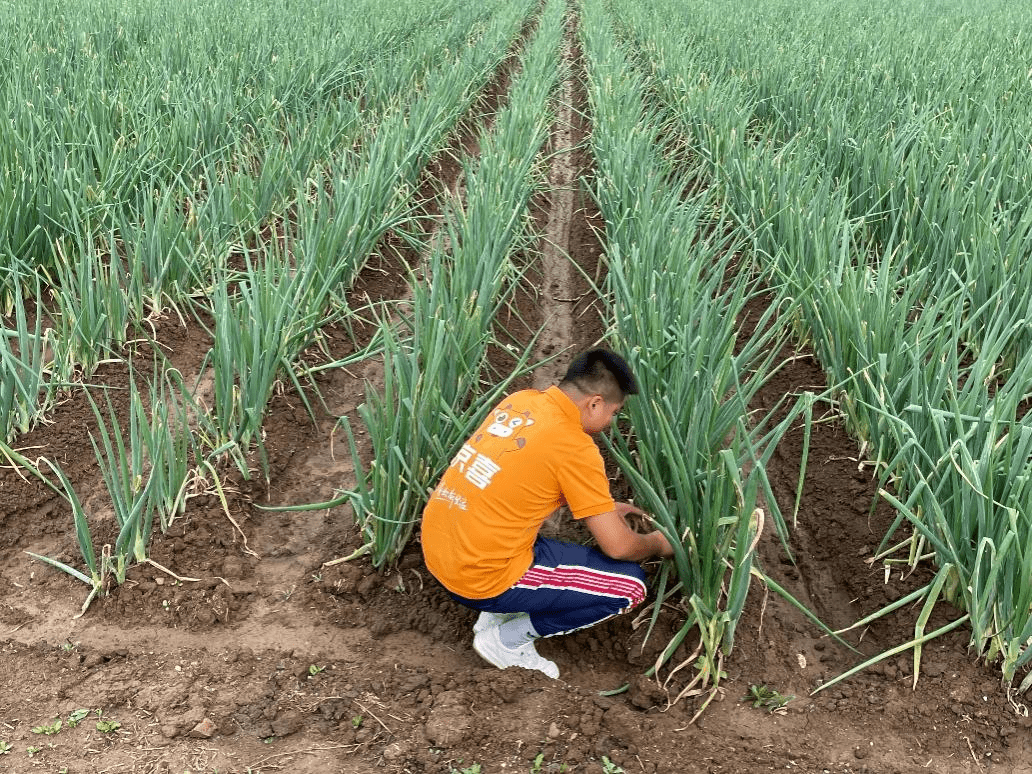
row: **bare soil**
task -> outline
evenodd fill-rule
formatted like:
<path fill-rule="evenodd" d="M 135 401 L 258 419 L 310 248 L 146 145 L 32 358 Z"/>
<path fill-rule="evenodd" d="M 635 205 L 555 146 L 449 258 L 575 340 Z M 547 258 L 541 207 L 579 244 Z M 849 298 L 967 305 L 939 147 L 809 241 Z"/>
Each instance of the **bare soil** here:
<path fill-rule="evenodd" d="M 80 583 L 28 557 L 26 550 L 78 563 L 70 514 L 65 501 L 8 467 L 0 471 L 0 738 L 11 748 L 0 756 L 0 771 L 15 772 L 435 772 L 574 772 L 662 772 L 996 772 L 1032 773 L 1029 719 L 1017 713 L 1000 687 L 997 671 L 971 661 L 965 628 L 926 646 L 919 682 L 912 688 L 912 659 L 905 653 L 813 696 L 813 691 L 863 658 L 828 638 L 793 606 L 754 583 L 718 697 L 692 725 L 698 699 L 668 704 L 684 682 L 680 674 L 668 685 L 642 676 L 682 619 L 677 607 L 666 609 L 648 643 L 631 614 L 568 637 L 543 640 L 539 649 L 560 666 L 561 679 L 485 665 L 471 649 L 473 613 L 454 604 L 425 569 L 415 540 L 390 574 L 378 574 L 363 560 L 323 566 L 357 547 L 359 539 L 348 508 L 276 513 L 258 506 L 323 502 L 354 483 L 351 461 L 335 430 L 338 416 L 352 416 L 383 367 L 375 358 L 354 368 L 325 371 L 317 382 L 326 404 L 314 424 L 289 389 L 274 397 L 265 424 L 271 478 L 244 482 L 227 471 L 229 515 L 208 481 L 198 480 L 184 515 L 152 543 L 153 560 L 190 581 L 179 581 L 153 564 L 133 567 L 126 582 L 76 618 L 87 591 Z M 894 516 L 883 504 L 872 509 L 877 489 L 853 442 L 832 417 L 815 427 L 801 505 L 791 535 L 792 563 L 772 533 L 759 546 L 762 568 L 831 626 L 842 627 L 918 586 L 923 578 L 892 576 L 867 561 Z M 539 355 L 561 355 L 534 375 L 533 384 L 552 384 L 571 352 L 597 342 L 604 328 L 587 278 L 599 274 L 601 221 L 578 179 L 590 174 L 582 89 L 574 82 L 563 88 L 552 148 L 551 186 L 533 202 L 533 222 L 549 246 L 527 252 L 529 284 L 516 297 L 513 331 L 545 325 Z M 53 413 L 51 422 L 18 440 L 20 450 L 60 461 L 104 531 L 106 499 L 87 436 L 95 421 L 84 395 L 72 393 Z M 389 237 L 354 289 L 356 298 L 403 298 L 405 268 L 419 259 Z M 203 330 L 169 315 L 154 328 L 166 356 L 191 378 L 211 343 Z M 793 359 L 762 392 L 756 407 L 771 407 L 782 395 L 823 387 L 821 368 L 804 352 L 784 352 Z M 918 610 L 907 608 L 846 639 L 870 655 L 911 639 Z M 792 513 L 803 437 L 799 428 L 784 440 L 768 469 L 779 504 Z M 422 191 L 454 190 L 459 170 L 446 152 L 430 168 Z M 767 686 L 793 699 L 777 714 L 752 706 L 751 686 Z M 92 381 L 118 387 L 129 378 L 126 367 L 108 363 Z M 338 357 L 355 347 L 343 331 L 327 330 L 327 344 Z M 550 526 L 556 534 L 583 541 L 588 537 L 566 519 Z M 941 604 L 928 627 L 941 625 L 958 613 Z M 470 149 L 469 133 L 455 138 L 450 154 Z M 68 717 L 81 708 L 92 713 L 72 728 Z M 98 730 L 98 719 L 118 722 L 114 730 Z M 628 683 L 625 693 L 601 695 Z"/>

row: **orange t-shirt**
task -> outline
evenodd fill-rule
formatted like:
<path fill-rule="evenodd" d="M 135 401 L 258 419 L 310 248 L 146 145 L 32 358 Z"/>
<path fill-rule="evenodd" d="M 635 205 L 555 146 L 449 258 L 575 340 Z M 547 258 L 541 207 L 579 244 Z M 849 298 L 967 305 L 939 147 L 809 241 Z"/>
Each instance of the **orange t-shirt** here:
<path fill-rule="evenodd" d="M 576 405 L 556 386 L 545 391 L 525 390 L 510 395 L 494 408 L 452 461 L 429 500 L 422 518 L 422 548 L 428 569 L 448 590 L 472 600 L 497 596 L 512 586 L 533 564 L 533 545 L 543 521 L 565 503 L 576 520 L 615 510 L 601 455 L 591 436 L 583 430 Z"/>

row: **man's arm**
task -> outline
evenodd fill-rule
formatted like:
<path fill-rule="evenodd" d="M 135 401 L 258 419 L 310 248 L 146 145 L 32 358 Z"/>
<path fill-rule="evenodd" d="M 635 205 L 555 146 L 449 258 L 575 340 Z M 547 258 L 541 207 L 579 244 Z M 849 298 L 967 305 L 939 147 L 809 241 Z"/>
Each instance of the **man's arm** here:
<path fill-rule="evenodd" d="M 616 510 L 585 518 L 584 522 L 604 553 L 611 558 L 619 560 L 638 561 L 656 556 L 670 558 L 673 554 L 673 550 L 667 538 L 659 531 L 642 534 L 633 531 L 627 523 L 625 517 L 626 512 L 644 514 L 639 509 L 620 503 Z"/>

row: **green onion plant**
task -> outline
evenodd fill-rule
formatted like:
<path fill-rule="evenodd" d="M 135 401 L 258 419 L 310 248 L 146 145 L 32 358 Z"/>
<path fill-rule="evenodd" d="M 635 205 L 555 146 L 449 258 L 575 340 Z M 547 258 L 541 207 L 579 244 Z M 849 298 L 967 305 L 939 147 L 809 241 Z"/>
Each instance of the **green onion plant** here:
<path fill-rule="evenodd" d="M 56 559 L 29 552 L 33 557 L 69 574 L 90 586 L 90 592 L 83 606 L 83 612 L 96 596 L 107 591 L 109 582 L 124 583 L 129 566 L 149 561 L 148 550 L 156 517 L 163 532 L 175 517 L 184 511 L 189 485 L 199 462 L 199 451 L 194 443 L 189 424 L 189 399 L 178 392 L 166 374 L 155 373 L 144 396 L 131 378 L 128 394 L 128 424 L 118 416 L 114 401 L 106 393 L 103 408 L 90 397 L 98 429 L 90 438 L 109 500 L 116 532 L 113 542 L 104 544 L 99 554 L 96 547 L 98 515 L 87 510 L 79 494 L 60 466 L 45 456 L 33 464 L 5 444 L 2 450 L 23 468 L 29 471 L 67 500 L 71 508 L 76 537 L 84 567 L 80 569 Z"/>
<path fill-rule="evenodd" d="M 716 694 L 754 571 L 754 552 L 766 515 L 759 495 L 771 492 L 760 457 L 769 453 L 786 424 L 771 429 L 766 418 L 748 423 L 749 400 L 777 366 L 776 355 L 786 335 L 772 305 L 755 324 L 755 333 L 746 336 L 740 328 L 747 302 L 758 292 L 757 278 L 735 223 L 708 189 L 698 187 L 706 174 L 702 163 L 684 157 L 672 142 L 668 116 L 648 105 L 646 79 L 634 70 L 609 26 L 602 3 L 585 2 L 581 31 L 588 71 L 588 94 L 595 122 L 591 140 L 597 168 L 593 192 L 604 217 L 612 346 L 626 355 L 640 383 L 641 397 L 627 402 L 627 433 L 616 434 L 610 446 L 640 505 L 674 546 L 673 568 L 684 618 L 648 673 L 656 675 L 691 632 L 698 639 L 689 659 L 667 670 L 664 686 L 685 666 L 694 666 L 695 674 L 671 700 L 705 694 L 704 708 Z M 773 497 L 768 507 L 783 541 L 788 532 Z M 665 587 L 670 570 L 666 568 L 660 586 Z"/>
<path fill-rule="evenodd" d="M 932 6 L 923 0 L 867 4 L 816 3 L 802 21 L 776 4 L 700 3 L 690 25 L 669 23 L 678 10 L 674 2 L 638 3 L 629 0 L 611 4 L 613 26 L 649 78 L 654 102 L 668 109 L 686 146 L 706 165 L 718 192 L 765 263 L 764 271 L 781 296 L 793 301 L 796 334 L 812 346 L 832 385 L 828 396 L 871 459 L 883 495 L 899 512 L 876 555 L 888 563 L 914 564 L 930 556 L 936 565 L 935 580 L 920 591 L 926 598 L 911 647 L 918 663 L 931 604 L 944 597 L 962 609 L 974 653 L 1000 665 L 1003 682 L 1010 687 L 1032 656 L 1027 551 L 1032 525 L 1025 486 L 1029 461 L 1025 440 L 1028 422 L 1030 273 L 1024 270 L 1032 212 L 1027 138 L 1031 119 L 1026 62 L 1015 53 L 1029 48 L 1029 10 L 1009 4 Z"/>
<path fill-rule="evenodd" d="M 509 258 L 522 243 L 529 200 L 539 177 L 535 165 L 550 124 L 548 103 L 559 77 L 558 57 L 565 3 L 553 0 L 543 9 L 537 32 L 521 58 L 520 76 L 513 82 L 510 102 L 495 120 L 492 133 L 482 132 L 479 158 L 463 160 L 467 196 L 464 208 L 453 207 L 446 215 L 447 247 L 435 239 L 420 278 L 413 277 L 411 303 L 399 308 L 399 322 L 382 321 L 385 344 L 383 391 L 369 385 L 366 403 L 358 408 L 371 442 L 372 462 L 364 465 L 346 417 L 342 420 L 349 436 L 357 478 L 356 489 L 345 494 L 366 539 L 357 553 L 369 553 L 376 568 L 395 562 L 407 544 L 431 490 L 460 447 L 516 377 L 528 370 L 530 348 L 518 356 L 514 370 L 498 379 L 487 370 L 489 348 L 505 344 L 497 340 L 493 323 L 520 276 Z M 494 382 L 487 388 L 483 383 L 489 376 Z"/>
<path fill-rule="evenodd" d="M 50 331 L 42 329 L 45 315 L 37 310 L 31 323 L 25 305 L 33 299 L 23 294 L 20 278 L 10 282 L 13 303 L 11 329 L 6 324 L 0 325 L 0 440 L 12 441 L 16 434 L 27 432 L 43 418 L 56 395 L 49 358 Z"/>

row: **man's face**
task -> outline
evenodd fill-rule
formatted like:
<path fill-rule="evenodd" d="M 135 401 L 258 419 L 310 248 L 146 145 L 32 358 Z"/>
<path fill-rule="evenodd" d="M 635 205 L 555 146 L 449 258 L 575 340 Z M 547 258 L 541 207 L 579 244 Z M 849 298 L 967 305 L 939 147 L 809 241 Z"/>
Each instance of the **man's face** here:
<path fill-rule="evenodd" d="M 614 403 L 607 402 L 601 395 L 595 395 L 590 398 L 581 411 L 582 426 L 586 433 L 593 434 L 601 432 L 610 426 L 616 415 L 624 405 L 624 400 Z"/>

